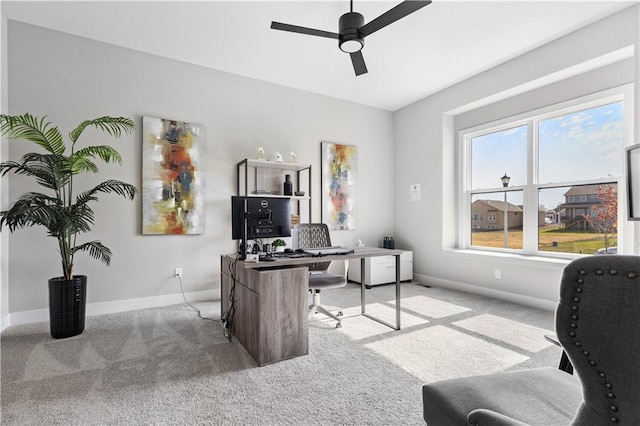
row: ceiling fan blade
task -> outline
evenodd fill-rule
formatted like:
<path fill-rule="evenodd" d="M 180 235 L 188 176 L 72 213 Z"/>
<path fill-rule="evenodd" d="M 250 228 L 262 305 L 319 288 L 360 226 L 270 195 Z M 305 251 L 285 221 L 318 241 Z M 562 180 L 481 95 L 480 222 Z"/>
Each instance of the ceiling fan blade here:
<path fill-rule="evenodd" d="M 431 0 L 422 1 L 414 0 L 406 0 L 361 27 L 360 32 L 363 36 L 367 36 L 375 32 L 384 27 L 389 25 L 402 18 L 430 4 Z"/>
<path fill-rule="evenodd" d="M 339 35 L 336 33 L 325 31 L 304 27 L 293 25 L 272 21 L 271 25 L 271 29 L 286 31 L 303 34 L 315 36 L 325 37 L 327 38 L 338 39 Z"/>
<path fill-rule="evenodd" d="M 358 76 L 362 74 L 366 74 L 368 72 L 362 53 L 361 49 L 360 51 L 354 52 L 355 53 L 350 53 L 350 55 L 356 76 Z"/>

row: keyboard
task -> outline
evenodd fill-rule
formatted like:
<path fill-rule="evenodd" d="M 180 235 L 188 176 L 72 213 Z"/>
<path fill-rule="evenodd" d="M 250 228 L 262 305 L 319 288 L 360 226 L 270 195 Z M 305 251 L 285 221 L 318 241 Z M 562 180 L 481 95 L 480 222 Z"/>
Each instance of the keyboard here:
<path fill-rule="evenodd" d="M 304 253 L 294 252 L 279 252 L 273 254 L 274 257 L 283 258 L 299 258 L 304 257 Z"/>
<path fill-rule="evenodd" d="M 353 253 L 353 250 L 351 249 L 344 248 L 340 246 L 332 246 L 330 247 L 308 248 L 303 249 L 304 253 L 314 256 L 338 255 L 344 254 L 348 254 Z"/>

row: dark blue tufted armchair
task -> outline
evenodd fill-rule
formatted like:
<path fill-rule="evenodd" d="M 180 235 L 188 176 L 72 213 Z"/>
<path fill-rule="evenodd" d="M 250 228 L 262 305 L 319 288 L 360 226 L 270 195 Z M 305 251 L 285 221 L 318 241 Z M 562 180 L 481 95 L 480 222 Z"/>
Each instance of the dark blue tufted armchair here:
<path fill-rule="evenodd" d="M 580 258 L 567 265 L 563 273 L 560 292 L 560 299 L 556 312 L 556 330 L 558 338 L 573 365 L 577 378 L 555 368 L 545 368 L 494 374 L 442 381 L 423 386 L 424 418 L 429 426 L 446 425 L 469 425 L 490 426 L 513 425 L 640 425 L 640 256 L 604 255 Z"/>

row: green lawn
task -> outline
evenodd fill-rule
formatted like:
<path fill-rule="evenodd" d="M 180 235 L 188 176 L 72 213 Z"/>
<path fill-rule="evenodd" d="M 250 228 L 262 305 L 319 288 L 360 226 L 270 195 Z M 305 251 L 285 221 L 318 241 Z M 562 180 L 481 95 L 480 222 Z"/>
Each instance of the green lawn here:
<path fill-rule="evenodd" d="M 546 226 L 539 229 L 539 251 L 591 254 L 605 246 L 603 239 L 594 232 L 559 229 L 557 226 Z M 498 231 L 476 232 L 472 232 L 472 245 L 484 247 L 503 247 L 503 230 Z M 522 249 L 523 245 L 523 233 L 521 229 L 511 229 L 508 233 L 508 246 L 512 249 Z M 616 246 L 617 242 L 615 233 L 610 239 L 610 247 Z"/>
<path fill-rule="evenodd" d="M 605 247 L 604 239 L 594 232 L 566 230 L 553 227 L 545 227 L 540 229 L 539 236 L 539 250 L 543 251 L 594 254 L 597 250 Z M 616 233 L 609 236 L 609 246 L 613 247 L 617 245 Z M 554 246 L 554 241 L 558 243 Z"/>

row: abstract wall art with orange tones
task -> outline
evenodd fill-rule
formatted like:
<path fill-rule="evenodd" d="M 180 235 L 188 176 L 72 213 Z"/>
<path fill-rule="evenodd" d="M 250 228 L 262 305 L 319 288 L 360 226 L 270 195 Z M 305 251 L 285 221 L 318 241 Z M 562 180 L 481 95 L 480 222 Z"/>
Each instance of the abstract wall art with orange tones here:
<path fill-rule="evenodd" d="M 331 230 L 356 230 L 357 192 L 357 146 L 345 145 L 326 142 L 321 142 L 322 190 L 321 198 L 322 206 L 322 222 L 328 225 Z"/>
<path fill-rule="evenodd" d="M 146 235 L 199 234 L 204 233 L 204 181 L 205 159 L 205 128 L 197 124 L 143 116 L 142 187 L 142 233 Z"/>

